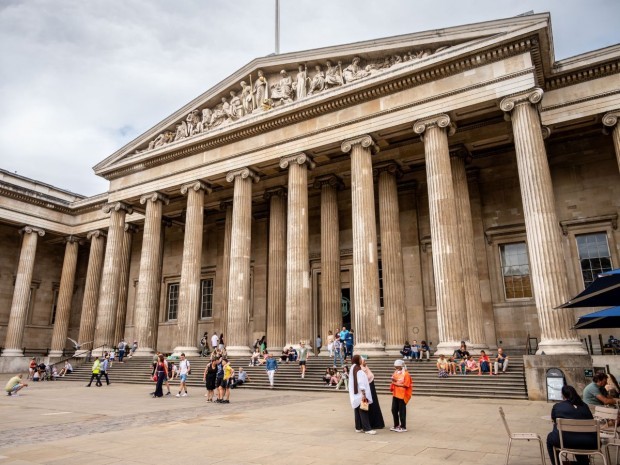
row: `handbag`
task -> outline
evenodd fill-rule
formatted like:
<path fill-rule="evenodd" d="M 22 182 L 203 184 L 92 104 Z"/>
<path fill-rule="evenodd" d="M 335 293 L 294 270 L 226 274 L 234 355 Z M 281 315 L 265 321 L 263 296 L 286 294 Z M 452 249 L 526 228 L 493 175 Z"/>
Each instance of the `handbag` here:
<path fill-rule="evenodd" d="M 362 400 L 360 404 L 360 410 L 367 411 L 369 410 L 369 404 L 367 400 Z"/>
<path fill-rule="evenodd" d="M 158 379 L 157 375 L 153 375 L 152 378 L 153 381 L 156 382 L 157 382 L 157 377 Z"/>

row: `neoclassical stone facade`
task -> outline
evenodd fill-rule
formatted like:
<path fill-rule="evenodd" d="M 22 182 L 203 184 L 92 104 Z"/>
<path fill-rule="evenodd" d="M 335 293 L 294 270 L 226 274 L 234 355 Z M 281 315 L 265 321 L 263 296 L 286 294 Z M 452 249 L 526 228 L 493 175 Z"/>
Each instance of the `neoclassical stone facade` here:
<path fill-rule="evenodd" d="M 587 334 L 574 332 L 575 310 L 555 308 L 581 289 L 601 270 L 620 266 L 618 215 L 620 207 L 620 45 L 555 62 L 549 14 L 537 14 L 404 36 L 257 59 L 94 167 L 95 173 L 110 181 L 108 193 L 86 198 L 0 170 L 0 343 L 3 357 L 20 357 L 23 348 L 49 349 L 57 356 L 70 347 L 68 336 L 99 351 L 124 339 L 138 342 L 141 355 L 157 349 L 195 354 L 202 333 L 223 333 L 230 354 L 247 355 L 254 340 L 265 335 L 270 349 L 310 341 L 345 324 L 355 330 L 356 351 L 368 354 L 396 354 L 406 339 L 431 342 L 435 351 L 449 353 L 464 339 L 474 348 L 524 348 L 530 336 L 546 354 L 586 353 L 580 339 Z"/>

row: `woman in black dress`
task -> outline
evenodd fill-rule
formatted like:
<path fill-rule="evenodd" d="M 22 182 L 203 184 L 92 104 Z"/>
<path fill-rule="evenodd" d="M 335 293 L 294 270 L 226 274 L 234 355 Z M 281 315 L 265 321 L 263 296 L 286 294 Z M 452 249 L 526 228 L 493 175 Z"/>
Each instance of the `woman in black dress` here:
<path fill-rule="evenodd" d="M 164 359 L 164 356 L 160 354 L 158 358 L 155 366 L 154 373 L 156 377 L 156 387 L 155 391 L 151 397 L 163 397 L 163 382 L 168 378 L 168 373 L 167 364 Z"/>
<path fill-rule="evenodd" d="M 206 367 L 203 376 L 203 380 L 205 383 L 207 391 L 207 402 L 213 402 L 213 396 L 216 385 L 216 378 L 218 370 L 217 366 L 219 361 L 214 357 Z"/>
<path fill-rule="evenodd" d="M 555 465 L 557 461 L 557 455 L 554 454 L 553 447 L 560 448 L 560 438 L 556 423 L 556 418 L 577 419 L 593 419 L 592 414 L 587 404 L 585 404 L 572 386 L 564 385 L 561 390 L 563 401 L 554 405 L 552 409 L 551 416 L 554 425 L 553 430 L 547 435 L 547 447 L 549 456 L 551 461 L 551 465 Z M 596 433 L 564 433 L 564 446 L 575 449 L 596 449 L 597 445 L 597 438 Z M 589 460 L 588 456 L 580 455 L 576 455 L 577 464 L 589 465 Z"/>
<path fill-rule="evenodd" d="M 383 429 L 385 425 L 376 390 L 374 382 L 374 376 L 372 372 L 367 365 L 366 360 L 362 357 L 361 368 L 366 374 L 368 379 L 373 401 L 369 406 L 369 417 L 371 428 L 374 430 L 379 429 Z"/>

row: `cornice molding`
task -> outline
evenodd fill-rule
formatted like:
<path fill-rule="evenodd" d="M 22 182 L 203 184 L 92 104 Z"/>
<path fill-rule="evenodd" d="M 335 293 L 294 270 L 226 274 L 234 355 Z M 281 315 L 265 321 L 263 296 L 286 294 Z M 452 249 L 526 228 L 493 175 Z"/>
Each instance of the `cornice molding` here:
<path fill-rule="evenodd" d="M 548 78 L 545 82 L 545 87 L 551 90 L 570 86 L 580 82 L 583 82 L 608 76 L 620 73 L 620 61 L 615 61 L 601 64 L 583 69 L 581 70 L 562 74 Z"/>

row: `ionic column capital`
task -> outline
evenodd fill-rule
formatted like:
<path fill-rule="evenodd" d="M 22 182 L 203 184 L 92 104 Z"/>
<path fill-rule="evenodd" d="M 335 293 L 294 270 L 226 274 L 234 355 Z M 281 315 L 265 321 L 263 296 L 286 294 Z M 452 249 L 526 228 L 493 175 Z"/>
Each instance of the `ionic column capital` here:
<path fill-rule="evenodd" d="M 104 238 L 106 237 L 106 233 L 104 231 L 100 230 L 95 230 L 87 233 L 87 239 L 90 240 L 93 238 L 97 238 L 101 237 Z"/>
<path fill-rule="evenodd" d="M 221 211 L 225 211 L 229 208 L 232 208 L 233 206 L 233 200 L 231 199 L 226 199 L 228 200 L 224 200 L 219 203 L 219 210 Z"/>
<path fill-rule="evenodd" d="M 83 240 L 83 239 L 77 236 L 71 235 L 64 237 L 65 244 L 66 243 L 76 243 L 80 244 Z"/>
<path fill-rule="evenodd" d="M 604 126 L 613 128 L 617 125 L 620 118 L 620 110 L 612 110 L 612 111 L 605 113 L 602 118 L 602 122 Z"/>
<path fill-rule="evenodd" d="M 319 189 L 326 185 L 334 187 L 338 190 L 342 190 L 344 187 L 344 183 L 340 177 L 333 174 L 325 175 L 314 178 L 313 185 L 314 188 Z"/>
<path fill-rule="evenodd" d="M 459 158 L 463 159 L 465 163 L 469 163 L 470 162 L 472 158 L 471 154 L 464 145 L 460 145 L 450 148 L 449 152 L 450 158 Z"/>
<path fill-rule="evenodd" d="M 281 158 L 279 164 L 280 168 L 284 169 L 288 168 L 290 164 L 296 163 L 300 165 L 306 165 L 308 169 L 312 169 L 316 166 L 311 157 L 303 152 L 299 152 L 299 153 L 286 156 Z"/>
<path fill-rule="evenodd" d="M 125 223 L 124 227 L 124 231 L 126 232 L 133 233 L 137 232 L 138 228 L 136 225 L 129 223 Z"/>
<path fill-rule="evenodd" d="M 380 150 L 378 146 L 370 135 L 365 134 L 353 138 L 347 139 L 341 143 L 341 148 L 342 152 L 347 153 L 351 152 L 353 146 L 359 144 L 364 148 L 370 148 L 371 153 L 375 154 Z"/>
<path fill-rule="evenodd" d="M 131 206 L 125 203 L 121 202 L 114 202 L 106 204 L 102 208 L 103 212 L 107 214 L 111 212 L 112 210 L 117 211 L 123 210 L 128 214 L 132 214 L 133 210 Z"/>
<path fill-rule="evenodd" d="M 238 176 L 242 179 L 251 178 L 254 183 L 257 183 L 260 179 L 257 173 L 247 167 L 236 170 L 233 170 L 227 173 L 226 178 L 227 182 L 233 182 Z"/>
<path fill-rule="evenodd" d="M 397 163 L 393 162 L 386 162 L 373 166 L 373 177 L 377 177 L 383 172 L 387 172 L 393 176 L 397 179 L 403 175 L 402 171 Z"/>
<path fill-rule="evenodd" d="M 181 186 L 180 191 L 182 195 L 186 195 L 190 189 L 196 192 L 200 191 L 200 190 L 204 191 L 208 194 L 212 193 L 212 189 L 208 183 L 201 181 L 193 181 L 195 182 L 188 183 Z"/>
<path fill-rule="evenodd" d="M 19 230 L 20 235 L 35 233 L 42 237 L 45 235 L 45 230 L 32 226 L 25 226 Z"/>
<path fill-rule="evenodd" d="M 151 193 L 145 194 L 140 197 L 140 204 L 144 205 L 145 204 L 149 201 L 153 202 L 161 202 L 165 205 L 168 205 L 169 201 L 169 198 L 165 195 L 159 192 L 153 192 Z"/>
<path fill-rule="evenodd" d="M 534 88 L 527 91 L 506 97 L 502 99 L 499 105 L 501 110 L 505 112 L 510 113 L 517 105 L 526 104 L 538 104 L 542 99 L 544 93 L 542 89 L 538 88 Z"/>
<path fill-rule="evenodd" d="M 456 125 L 452 123 L 449 115 L 445 114 L 439 114 L 417 120 L 414 122 L 413 129 L 416 134 L 420 134 L 421 136 L 429 129 L 435 127 L 442 129 L 447 127 L 447 132 L 448 136 L 453 135 L 456 131 Z"/>
<path fill-rule="evenodd" d="M 266 189 L 263 196 L 265 200 L 269 200 L 273 197 L 286 197 L 287 195 L 287 189 L 281 186 L 277 186 L 272 188 Z"/>

